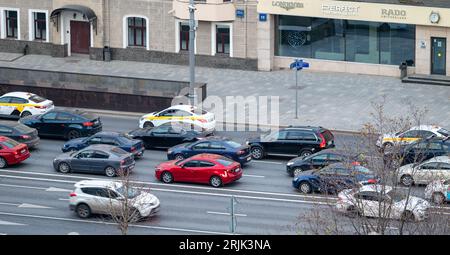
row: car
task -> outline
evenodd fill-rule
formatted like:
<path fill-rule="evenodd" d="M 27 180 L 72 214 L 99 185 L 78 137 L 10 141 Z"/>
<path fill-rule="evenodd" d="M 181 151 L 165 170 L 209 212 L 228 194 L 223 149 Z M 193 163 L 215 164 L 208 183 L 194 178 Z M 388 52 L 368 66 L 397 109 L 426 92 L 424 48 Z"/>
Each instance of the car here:
<path fill-rule="evenodd" d="M 424 194 L 426 199 L 430 200 L 437 204 L 442 204 L 445 202 L 449 202 L 450 200 L 450 179 L 443 179 L 441 180 L 436 180 L 429 183 L 425 189 Z"/>
<path fill-rule="evenodd" d="M 293 177 L 304 171 L 322 168 L 330 164 L 341 162 L 353 163 L 358 164 L 365 164 L 367 163 L 364 157 L 361 153 L 352 153 L 344 150 L 332 148 L 333 149 L 326 149 L 305 157 L 299 157 L 289 160 L 286 165 L 286 170 L 289 175 Z"/>
<path fill-rule="evenodd" d="M 142 157 L 144 153 L 144 149 L 143 142 L 139 140 L 133 139 L 123 134 L 116 132 L 98 132 L 92 136 L 85 138 L 77 138 L 70 140 L 64 144 L 61 148 L 63 152 L 76 151 L 87 147 L 91 145 L 98 144 L 104 144 L 116 146 L 132 154 L 136 158 Z"/>
<path fill-rule="evenodd" d="M 159 126 L 163 124 L 168 122 L 175 121 L 182 122 L 190 124 L 194 124 L 201 127 L 206 130 L 213 131 L 215 128 L 216 123 L 214 114 L 190 105 L 175 105 L 158 112 L 153 112 L 142 116 L 139 120 L 139 127 L 142 128 L 148 127 Z"/>
<path fill-rule="evenodd" d="M 206 137 L 214 135 L 212 131 L 207 131 L 198 126 L 191 126 L 194 124 L 185 124 L 178 122 L 169 122 L 156 127 L 149 127 L 136 129 L 127 133 L 127 135 L 135 139 L 139 139 L 143 141 L 146 148 L 169 148 L 176 145 L 187 142 L 193 142 Z"/>
<path fill-rule="evenodd" d="M 132 171 L 136 165 L 132 155 L 116 146 L 108 145 L 92 145 L 79 151 L 64 153 L 55 158 L 53 162 L 53 168 L 57 171 L 65 174 L 73 172 L 100 174 L 104 174 L 108 177 L 114 177 L 123 173 Z"/>
<path fill-rule="evenodd" d="M 19 119 L 20 118 L 32 115 L 38 115 L 46 113 L 49 111 L 54 109 L 53 101 L 43 98 L 35 94 L 26 92 L 11 92 L 5 94 L 0 97 L 0 115 L 3 117 Z"/>
<path fill-rule="evenodd" d="M 420 126 L 415 126 L 405 131 L 394 133 L 390 133 L 381 135 L 377 140 L 376 144 L 379 148 L 386 149 L 391 149 L 394 145 L 397 146 L 405 145 L 417 141 L 421 139 L 434 137 L 441 138 L 445 138 L 450 136 L 450 132 L 444 128 L 436 125 L 418 125 Z"/>
<path fill-rule="evenodd" d="M 356 164 L 340 163 L 335 163 L 318 170 L 310 170 L 302 172 L 293 179 L 292 184 L 294 188 L 305 194 L 316 192 L 336 194 L 344 189 L 352 188 L 361 185 L 371 184 L 379 182 L 379 178 L 370 170 L 362 166 Z"/>
<path fill-rule="evenodd" d="M 102 131 L 102 123 L 99 117 L 91 113 L 77 110 L 53 110 L 45 114 L 29 116 L 19 120 L 20 123 L 33 128 L 37 129 L 39 136 L 62 138 L 69 140 L 81 137 L 90 136 L 98 132 Z"/>
<path fill-rule="evenodd" d="M 450 155 L 450 139 L 448 138 L 440 139 L 442 138 L 431 137 L 433 138 L 422 139 L 400 148 L 397 150 L 392 150 L 384 154 L 384 159 L 385 163 L 394 163 L 394 167 L 399 167 L 408 164 L 415 163 L 419 163 L 437 156 Z"/>
<path fill-rule="evenodd" d="M 388 218 L 409 221 L 421 221 L 427 218 L 429 215 L 430 204 L 423 199 L 412 196 L 408 196 L 399 189 L 394 189 L 390 186 L 378 185 L 367 185 L 353 189 L 348 189 L 343 191 L 338 194 L 338 199 L 336 203 L 336 207 L 337 211 L 346 214 L 354 215 L 357 214 L 368 217 L 380 217 L 380 216 Z M 385 210 L 380 212 L 380 208 L 385 208 Z"/>
<path fill-rule="evenodd" d="M 416 163 L 408 164 L 401 167 L 397 170 L 397 181 L 405 186 L 410 186 L 414 184 L 428 184 L 435 180 L 446 179 L 450 178 L 450 156 L 438 156 L 418 164 Z"/>
<path fill-rule="evenodd" d="M 250 150 L 249 146 L 242 145 L 227 138 L 221 137 L 209 137 L 195 142 L 185 143 L 169 148 L 167 152 L 167 159 L 172 160 L 176 159 L 178 160 L 187 158 L 195 155 L 204 153 L 217 154 L 227 157 L 243 165 L 247 164 L 251 161 L 251 157 Z"/>
<path fill-rule="evenodd" d="M 26 144 L 20 143 L 7 137 L 1 136 L 0 137 L 0 168 L 4 168 L 10 165 L 14 165 L 19 163 L 25 160 L 30 157 L 30 154 Z"/>
<path fill-rule="evenodd" d="M 74 184 L 74 191 L 69 194 L 69 208 L 77 214 L 81 218 L 88 218 L 94 214 L 99 214 L 120 216 L 124 212 L 124 208 L 130 208 L 129 220 L 136 221 L 155 215 L 160 209 L 160 202 L 158 198 L 150 193 L 143 190 L 138 187 L 134 187 L 131 185 L 127 185 L 119 181 L 97 180 L 83 180 Z"/>
<path fill-rule="evenodd" d="M 173 160 L 160 164 L 155 167 L 155 178 L 165 183 L 171 183 L 175 181 L 180 182 L 189 182 L 209 184 L 214 187 L 218 187 L 236 181 L 242 177 L 242 169 L 240 164 L 226 157 L 219 155 L 202 153 L 204 154 L 199 154 L 186 159 L 178 160 Z"/>
<path fill-rule="evenodd" d="M 276 155 L 305 157 L 322 150 L 335 147 L 333 134 L 327 129 L 321 127 L 303 126 L 290 126 L 263 136 L 247 139 L 246 144 L 250 146 L 253 159 L 259 160 L 264 158 L 267 155 Z"/>
<path fill-rule="evenodd" d="M 40 140 L 37 130 L 21 124 L 16 121 L 0 121 L 0 136 L 4 136 L 12 139 L 20 143 L 26 144 L 29 149 L 34 148 L 39 144 Z"/>

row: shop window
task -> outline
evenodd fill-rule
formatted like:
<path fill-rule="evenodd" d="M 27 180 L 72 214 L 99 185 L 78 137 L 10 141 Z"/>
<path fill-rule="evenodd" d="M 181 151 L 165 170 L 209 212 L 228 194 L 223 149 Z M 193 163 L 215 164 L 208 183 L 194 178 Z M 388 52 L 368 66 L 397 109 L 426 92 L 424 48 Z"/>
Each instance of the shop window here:
<path fill-rule="evenodd" d="M 229 26 L 221 25 L 217 25 L 216 28 L 216 53 L 226 54 L 230 54 L 230 30 Z"/>
<path fill-rule="evenodd" d="M 135 17 L 130 17 L 127 19 L 128 27 L 128 46 L 135 46 L 146 47 L 146 39 L 147 35 L 146 26 L 146 20 L 145 18 Z"/>
<path fill-rule="evenodd" d="M 8 38 L 12 38 L 17 39 L 18 37 L 18 11 L 6 10 L 5 13 L 6 34 L 7 39 Z"/>

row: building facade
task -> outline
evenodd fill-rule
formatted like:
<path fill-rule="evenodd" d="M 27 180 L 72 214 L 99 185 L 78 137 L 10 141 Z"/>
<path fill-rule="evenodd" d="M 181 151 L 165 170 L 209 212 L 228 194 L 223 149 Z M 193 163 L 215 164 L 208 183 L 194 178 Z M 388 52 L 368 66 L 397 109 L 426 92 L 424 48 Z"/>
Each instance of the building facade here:
<path fill-rule="evenodd" d="M 288 67 L 294 58 L 303 58 L 310 62 L 311 70 L 318 70 L 398 76 L 400 63 L 407 62 L 409 73 L 450 75 L 450 65 L 446 64 L 450 57 L 447 39 L 450 35 L 450 2 L 443 0 L 362 0 L 356 1 L 316 0 L 195 0 L 196 25 L 195 50 L 198 65 L 229 68 L 254 69 L 268 71 Z M 180 64 L 187 64 L 189 47 L 188 0 L 24 0 L 18 1 L 0 0 L 0 51 L 23 52 L 33 54 L 46 54 L 62 58 L 74 54 L 89 54 L 91 59 L 105 60 L 105 47 L 110 48 L 113 59 Z"/>

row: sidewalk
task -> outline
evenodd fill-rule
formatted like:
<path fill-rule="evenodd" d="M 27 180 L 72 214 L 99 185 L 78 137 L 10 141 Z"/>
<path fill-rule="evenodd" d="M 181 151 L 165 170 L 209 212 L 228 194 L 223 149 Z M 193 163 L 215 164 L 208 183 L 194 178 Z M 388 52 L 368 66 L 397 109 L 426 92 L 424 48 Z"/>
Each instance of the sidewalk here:
<path fill-rule="evenodd" d="M 279 124 L 283 126 L 288 125 L 319 125 L 330 129 L 354 131 L 361 129 L 362 125 L 371 120 L 372 107 L 371 102 L 380 102 L 386 95 L 386 113 L 391 116 L 405 116 L 409 110 L 407 102 L 412 102 L 416 107 L 429 109 L 429 113 L 425 122 L 450 128 L 450 88 L 443 86 L 435 86 L 416 84 L 403 84 L 398 78 L 340 73 L 325 73 L 302 71 L 299 75 L 299 120 L 295 119 L 295 77 L 293 71 L 287 70 L 265 72 L 245 71 L 196 67 L 196 82 L 207 82 L 208 96 L 217 96 L 223 99 L 227 96 L 279 96 Z M 92 61 L 88 59 L 75 57 L 65 58 L 54 58 L 47 56 L 27 55 L 10 62 L 0 61 L 0 66 L 33 69 L 71 72 L 146 78 L 189 81 L 189 66 L 180 66 L 149 63 L 115 61 L 109 62 Z"/>

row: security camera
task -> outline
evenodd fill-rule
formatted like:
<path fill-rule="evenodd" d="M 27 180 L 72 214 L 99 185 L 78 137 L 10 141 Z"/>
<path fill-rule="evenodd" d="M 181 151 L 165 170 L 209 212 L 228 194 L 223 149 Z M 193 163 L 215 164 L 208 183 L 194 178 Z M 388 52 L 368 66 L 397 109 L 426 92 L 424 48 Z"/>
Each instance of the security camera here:
<path fill-rule="evenodd" d="M 188 5 L 188 9 L 191 11 L 195 11 L 196 9 L 194 5 Z"/>

